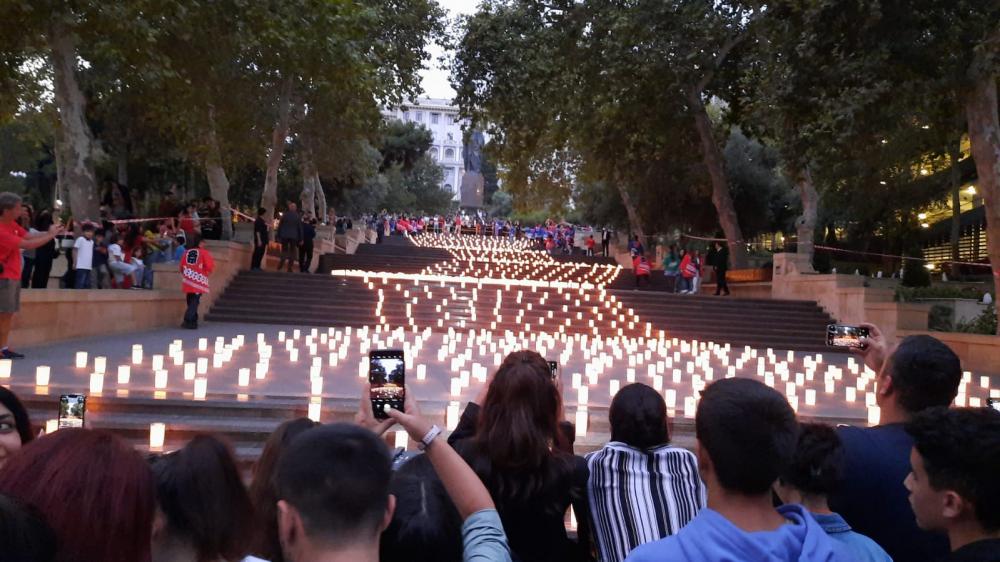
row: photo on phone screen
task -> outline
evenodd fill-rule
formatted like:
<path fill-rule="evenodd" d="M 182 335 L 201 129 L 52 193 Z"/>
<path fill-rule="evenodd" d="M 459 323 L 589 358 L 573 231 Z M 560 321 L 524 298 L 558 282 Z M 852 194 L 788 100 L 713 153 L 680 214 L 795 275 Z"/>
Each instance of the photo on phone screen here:
<path fill-rule="evenodd" d="M 402 350 L 376 350 L 370 352 L 369 357 L 370 364 L 369 371 L 369 380 L 371 387 L 371 397 L 373 413 L 377 419 L 387 419 L 386 406 L 403 412 L 405 395 L 405 360 Z"/>
<path fill-rule="evenodd" d="M 73 394 L 69 395 L 60 395 L 58 422 L 58 428 L 80 428 L 84 427 L 86 411 L 86 395 Z"/>
<path fill-rule="evenodd" d="M 987 398 L 986 402 L 987 406 L 999 411 L 1000 411 L 1000 399 L 988 398 Z"/>
<path fill-rule="evenodd" d="M 556 361 L 548 361 L 548 364 L 551 378 L 554 380 L 558 378 L 558 372 L 559 366 Z"/>
<path fill-rule="evenodd" d="M 866 340 L 869 336 L 869 330 L 866 328 L 855 326 L 831 324 L 827 328 L 827 346 L 863 349 L 867 345 Z"/>

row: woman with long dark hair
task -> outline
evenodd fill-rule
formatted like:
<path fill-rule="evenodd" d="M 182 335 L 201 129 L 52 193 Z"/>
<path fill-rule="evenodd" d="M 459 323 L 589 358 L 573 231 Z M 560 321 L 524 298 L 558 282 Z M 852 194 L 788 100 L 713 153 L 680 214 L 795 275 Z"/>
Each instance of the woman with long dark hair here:
<path fill-rule="evenodd" d="M 455 446 L 488 488 L 496 504 L 513 553 L 523 562 L 587 560 L 590 541 L 589 512 L 586 499 L 587 467 L 584 458 L 567 453 L 566 432 L 559 428 L 563 410 L 561 393 L 545 359 L 534 351 L 518 351 L 508 355 L 488 384 L 485 396 L 480 398 L 481 408 L 470 402 L 455 433 L 459 436 Z M 571 504 L 574 508 L 578 524 L 579 544 L 575 544 L 567 537 L 564 520 Z"/>
<path fill-rule="evenodd" d="M 34 268 L 31 279 L 31 288 L 47 288 L 48 283 L 54 261 L 58 255 L 58 250 L 54 239 L 39 247 L 35 251 L 35 257 Z M 54 222 L 51 212 L 46 210 L 39 213 L 35 219 L 34 228 L 40 232 L 47 232 Z"/>
<path fill-rule="evenodd" d="M 0 386 L 0 469 L 27 444 L 33 440 L 34 436 L 28 412 L 22 403 L 14 393 L 5 387 Z"/>

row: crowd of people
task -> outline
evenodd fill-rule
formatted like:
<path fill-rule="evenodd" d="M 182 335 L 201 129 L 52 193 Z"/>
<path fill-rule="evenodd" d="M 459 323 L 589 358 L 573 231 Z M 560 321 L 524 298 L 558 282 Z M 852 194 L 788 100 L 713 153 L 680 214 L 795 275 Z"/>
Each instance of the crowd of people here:
<path fill-rule="evenodd" d="M 23 406 L 11 391 L 0 388 L 0 552 L 3 560 L 101 562 L 269 560 L 273 562 L 368 561 L 666 561 L 995 561 L 1000 559 L 1000 413 L 991 408 L 951 408 L 963 374 L 957 357 L 942 342 L 927 336 L 909 336 L 892 350 L 874 325 L 864 361 L 877 372 L 876 400 L 882 411 L 882 425 L 862 429 L 801 422 L 783 395 L 753 378 L 716 380 L 702 392 L 695 416 L 696 447 L 691 451 L 670 445 L 671 422 L 662 394 L 638 382 L 617 392 L 609 410 L 611 442 L 583 457 L 573 454 L 574 426 L 564 420 L 561 381 L 538 352 L 512 352 L 488 379 L 449 436 L 424 416 L 410 392 L 401 411 L 389 410 L 387 421 L 376 418 L 364 387 L 354 423 L 319 424 L 303 418 L 285 422 L 267 440 L 246 487 L 231 449 L 218 437 L 200 434 L 176 451 L 145 457 L 118 437 L 100 430 L 65 429 L 38 438 Z M 382 436 L 398 423 L 421 450 L 416 454 L 390 450 Z M 576 527 L 567 524 L 567 511 L 575 515 Z"/>

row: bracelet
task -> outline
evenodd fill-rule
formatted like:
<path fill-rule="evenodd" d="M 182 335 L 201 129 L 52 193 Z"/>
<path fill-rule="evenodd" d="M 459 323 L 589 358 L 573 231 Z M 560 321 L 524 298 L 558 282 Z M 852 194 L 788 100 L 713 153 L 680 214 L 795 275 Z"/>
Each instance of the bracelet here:
<path fill-rule="evenodd" d="M 432 426 L 424 437 L 420 441 L 417 446 L 419 450 L 424 450 L 431 445 L 432 442 L 443 432 L 442 428 L 436 425 L 432 425 Z"/>

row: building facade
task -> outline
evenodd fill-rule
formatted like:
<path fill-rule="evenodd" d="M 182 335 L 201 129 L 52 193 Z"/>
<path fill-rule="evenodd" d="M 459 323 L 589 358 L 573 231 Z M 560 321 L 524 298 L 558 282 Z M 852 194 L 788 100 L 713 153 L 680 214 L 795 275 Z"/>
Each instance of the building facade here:
<path fill-rule="evenodd" d="M 413 102 L 402 105 L 397 108 L 383 111 L 383 115 L 388 119 L 398 119 L 404 122 L 412 122 L 423 126 L 430 130 L 433 136 L 433 143 L 428 153 L 442 169 L 443 175 L 441 187 L 452 192 L 455 200 L 459 199 L 462 180 L 464 174 L 462 125 L 467 125 L 467 121 L 460 119 L 458 108 L 452 104 L 451 100 L 431 98 L 419 98 Z"/>

